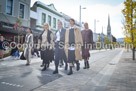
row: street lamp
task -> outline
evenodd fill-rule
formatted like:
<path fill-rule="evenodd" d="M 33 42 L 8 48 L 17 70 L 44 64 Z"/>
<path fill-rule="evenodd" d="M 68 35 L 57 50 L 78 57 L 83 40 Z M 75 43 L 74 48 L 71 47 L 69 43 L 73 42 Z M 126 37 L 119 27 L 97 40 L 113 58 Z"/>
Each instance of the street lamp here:
<path fill-rule="evenodd" d="M 94 20 L 94 39 L 95 43 L 97 40 L 96 27 L 96 23 L 100 21 L 95 19 Z"/>
<path fill-rule="evenodd" d="M 81 21 L 81 9 L 86 9 L 86 7 L 84 7 L 82 8 L 80 4 L 80 14 L 79 18 L 80 26 L 82 26 Z"/>

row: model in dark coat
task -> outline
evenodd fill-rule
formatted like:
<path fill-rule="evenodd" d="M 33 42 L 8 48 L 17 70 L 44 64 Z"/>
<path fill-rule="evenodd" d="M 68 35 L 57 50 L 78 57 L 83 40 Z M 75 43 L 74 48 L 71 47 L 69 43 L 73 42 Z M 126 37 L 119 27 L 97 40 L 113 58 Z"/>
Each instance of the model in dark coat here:
<path fill-rule="evenodd" d="M 89 68 L 89 62 L 88 62 L 90 55 L 89 51 L 92 47 L 93 43 L 93 35 L 92 30 L 88 29 L 88 23 L 86 23 L 84 24 L 85 30 L 82 31 L 82 33 L 81 31 L 84 45 L 82 48 L 82 58 L 84 59 L 85 65 L 84 69 Z"/>
<path fill-rule="evenodd" d="M 41 59 L 43 60 L 43 64 L 44 68 L 43 67 L 42 71 L 45 71 L 47 67 L 49 67 L 50 60 L 51 62 L 54 58 L 53 47 L 53 34 L 49 29 L 49 25 L 50 24 L 46 23 L 44 25 L 44 30 L 40 36 L 38 42 L 38 49 L 40 49 L 41 55 Z"/>

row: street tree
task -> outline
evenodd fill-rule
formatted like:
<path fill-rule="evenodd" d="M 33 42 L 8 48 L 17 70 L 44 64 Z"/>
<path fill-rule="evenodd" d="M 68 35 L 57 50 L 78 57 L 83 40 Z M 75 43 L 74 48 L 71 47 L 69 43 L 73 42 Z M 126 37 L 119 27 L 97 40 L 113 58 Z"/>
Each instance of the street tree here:
<path fill-rule="evenodd" d="M 123 28 L 125 37 L 124 41 L 128 44 L 132 44 L 132 57 L 134 61 L 135 59 L 135 55 L 136 41 L 136 1 L 132 0 L 125 0 L 124 3 L 124 10 L 123 8 L 122 12 L 124 16 L 124 21 L 125 19 L 124 24 L 124 30 Z"/>

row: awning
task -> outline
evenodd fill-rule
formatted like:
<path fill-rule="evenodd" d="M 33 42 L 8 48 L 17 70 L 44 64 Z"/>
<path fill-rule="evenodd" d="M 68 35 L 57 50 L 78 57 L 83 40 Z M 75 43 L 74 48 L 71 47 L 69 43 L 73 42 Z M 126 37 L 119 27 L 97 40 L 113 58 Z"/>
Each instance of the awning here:
<path fill-rule="evenodd" d="M 0 22 L 0 33 L 3 32 L 4 33 L 8 33 L 16 35 L 26 35 L 27 31 L 28 28 L 26 27 L 21 26 L 17 24 L 13 25 L 15 24 L 4 23 L 6 22 Z M 43 32 L 40 30 L 36 29 L 32 29 L 33 34 L 34 36 L 38 36 Z"/>

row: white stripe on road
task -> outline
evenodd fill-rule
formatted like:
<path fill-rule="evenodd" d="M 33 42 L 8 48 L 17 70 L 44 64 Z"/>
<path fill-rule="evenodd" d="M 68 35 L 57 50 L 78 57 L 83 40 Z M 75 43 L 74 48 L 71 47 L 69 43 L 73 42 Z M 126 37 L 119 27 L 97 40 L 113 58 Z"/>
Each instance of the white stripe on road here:
<path fill-rule="evenodd" d="M 1 82 L 1 84 L 9 86 L 17 87 L 21 88 L 25 86 L 17 84 L 16 84 L 5 82 Z"/>

